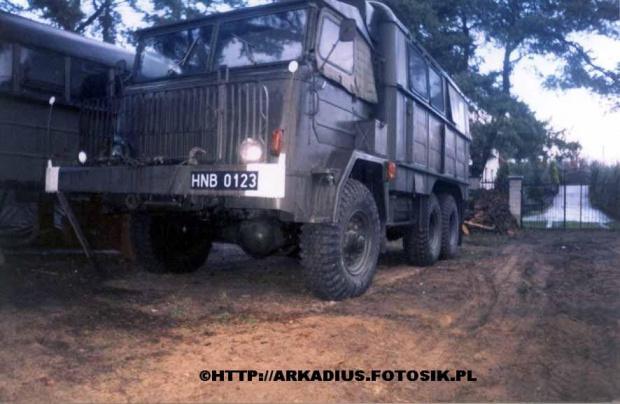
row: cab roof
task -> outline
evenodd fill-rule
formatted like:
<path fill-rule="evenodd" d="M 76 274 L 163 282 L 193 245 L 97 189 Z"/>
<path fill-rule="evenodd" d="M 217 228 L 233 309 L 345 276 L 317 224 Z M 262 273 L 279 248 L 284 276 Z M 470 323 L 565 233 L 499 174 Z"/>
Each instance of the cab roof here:
<path fill-rule="evenodd" d="M 83 36 L 5 12 L 0 11 L 0 39 L 6 40 L 25 45 L 49 50 L 110 66 L 122 59 L 126 62 L 128 66 L 133 66 L 135 53 L 131 51 L 103 42 L 87 38 Z"/>

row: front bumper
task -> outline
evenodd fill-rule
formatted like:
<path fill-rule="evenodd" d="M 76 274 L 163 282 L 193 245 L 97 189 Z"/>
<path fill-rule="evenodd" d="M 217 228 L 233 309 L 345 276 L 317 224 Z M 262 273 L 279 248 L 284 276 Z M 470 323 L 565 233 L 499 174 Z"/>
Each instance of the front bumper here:
<path fill-rule="evenodd" d="M 46 192 L 51 193 L 60 192 L 71 193 L 116 194 L 128 194 L 174 196 L 179 195 L 251 197 L 260 198 L 284 198 L 286 193 L 285 185 L 286 181 L 286 155 L 281 155 L 277 164 L 218 165 L 148 166 L 139 167 L 125 166 L 97 167 L 60 167 L 48 166 L 46 173 Z M 192 173 L 221 171 L 258 172 L 258 185 L 256 190 L 214 190 L 192 189 L 191 184 Z"/>

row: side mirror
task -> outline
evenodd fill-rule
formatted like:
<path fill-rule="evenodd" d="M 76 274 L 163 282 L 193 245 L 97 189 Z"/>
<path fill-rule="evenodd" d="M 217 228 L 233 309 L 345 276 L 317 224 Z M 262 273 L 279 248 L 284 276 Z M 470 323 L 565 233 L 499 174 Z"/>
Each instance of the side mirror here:
<path fill-rule="evenodd" d="M 340 22 L 339 41 L 342 42 L 353 42 L 356 36 L 357 24 L 354 19 L 345 19 Z"/>

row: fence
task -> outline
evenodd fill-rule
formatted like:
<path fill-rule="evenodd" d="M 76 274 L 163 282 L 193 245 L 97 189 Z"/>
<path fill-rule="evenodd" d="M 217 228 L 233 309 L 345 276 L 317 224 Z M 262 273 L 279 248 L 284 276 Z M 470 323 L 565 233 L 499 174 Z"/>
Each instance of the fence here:
<path fill-rule="evenodd" d="M 620 221 L 611 217 L 591 204 L 590 183 L 571 184 L 563 183 L 558 185 L 548 184 L 541 185 L 525 184 L 522 189 L 521 214 L 522 227 L 526 228 L 545 229 L 620 229 Z"/>

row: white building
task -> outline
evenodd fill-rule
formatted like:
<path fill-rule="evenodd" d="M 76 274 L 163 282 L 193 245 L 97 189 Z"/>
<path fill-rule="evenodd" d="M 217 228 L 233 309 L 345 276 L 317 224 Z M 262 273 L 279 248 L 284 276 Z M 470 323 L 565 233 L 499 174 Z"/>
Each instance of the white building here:
<path fill-rule="evenodd" d="M 487 162 L 483 171 L 481 178 L 470 178 L 470 186 L 472 190 L 479 189 L 495 189 L 495 182 L 500 167 L 500 163 L 504 160 L 502 158 L 496 150 L 492 150 L 491 156 Z"/>

